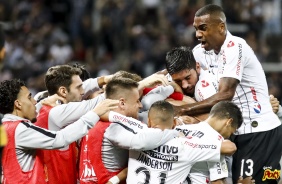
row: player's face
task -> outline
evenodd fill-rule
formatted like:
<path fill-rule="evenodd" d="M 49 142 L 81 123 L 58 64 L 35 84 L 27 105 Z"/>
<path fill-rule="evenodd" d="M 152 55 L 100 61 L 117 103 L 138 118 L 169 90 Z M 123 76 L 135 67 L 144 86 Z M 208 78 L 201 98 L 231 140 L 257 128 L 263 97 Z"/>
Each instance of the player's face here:
<path fill-rule="evenodd" d="M 197 70 L 193 69 L 185 69 L 181 71 L 177 73 L 176 73 L 171 76 L 173 80 L 174 81 L 181 87 L 185 95 L 192 96 L 194 96 L 195 86 L 199 79 L 199 72 Z"/>
<path fill-rule="evenodd" d="M 31 95 L 30 91 L 24 86 L 22 86 L 20 92 L 19 92 L 17 100 L 15 102 L 17 109 L 19 109 L 21 113 L 23 118 L 30 120 L 32 122 L 36 122 L 36 115 L 37 115 L 35 106 L 36 102 L 32 96 Z"/>
<path fill-rule="evenodd" d="M 66 96 L 66 101 L 69 102 L 78 102 L 82 100 L 82 96 L 84 95 L 84 90 L 82 86 L 83 84 L 81 78 L 80 79 L 79 75 L 74 75 L 72 78 L 72 82 L 69 88 L 69 92 L 68 90 Z"/>
<path fill-rule="evenodd" d="M 138 117 L 138 113 L 139 111 L 142 107 L 142 105 L 140 101 L 140 97 L 139 92 L 137 88 L 135 88 L 129 92 L 131 93 L 126 94 L 126 98 L 124 98 L 124 106 L 123 104 L 125 114 L 126 116 L 131 117 L 137 119 Z"/>
<path fill-rule="evenodd" d="M 221 41 L 220 37 L 222 36 L 221 32 L 222 32 L 221 27 L 223 23 L 217 22 L 215 20 L 211 19 L 210 15 L 205 15 L 198 17 L 194 17 L 194 21 L 193 25 L 196 31 L 196 35 L 197 39 L 201 42 L 201 47 L 205 49 L 207 51 L 212 50 L 219 51 L 222 43 L 220 43 Z"/>

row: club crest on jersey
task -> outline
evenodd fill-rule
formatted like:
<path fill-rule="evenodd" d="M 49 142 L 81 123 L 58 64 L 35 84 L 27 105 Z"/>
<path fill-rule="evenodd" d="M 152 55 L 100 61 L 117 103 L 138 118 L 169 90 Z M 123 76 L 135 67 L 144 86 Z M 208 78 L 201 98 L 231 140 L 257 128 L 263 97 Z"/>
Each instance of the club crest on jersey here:
<path fill-rule="evenodd" d="M 209 84 L 207 81 L 203 80 L 200 82 L 202 83 L 202 87 L 206 87 L 210 85 Z"/>
<path fill-rule="evenodd" d="M 228 42 L 227 47 L 233 47 L 234 46 L 234 42 L 233 41 L 229 41 L 229 44 Z"/>

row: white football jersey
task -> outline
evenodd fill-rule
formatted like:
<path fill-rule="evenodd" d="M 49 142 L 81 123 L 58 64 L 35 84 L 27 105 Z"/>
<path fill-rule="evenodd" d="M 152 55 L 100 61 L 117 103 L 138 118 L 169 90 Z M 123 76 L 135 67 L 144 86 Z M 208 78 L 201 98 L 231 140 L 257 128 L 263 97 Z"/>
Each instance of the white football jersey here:
<path fill-rule="evenodd" d="M 196 100 L 197 101 L 199 102 L 204 100 L 215 94 L 218 90 L 218 83 L 214 75 L 209 72 L 209 71 L 201 69 L 200 73 L 199 80 L 196 85 L 195 87 L 195 91 L 194 96 Z"/>
<path fill-rule="evenodd" d="M 204 70 L 209 70 L 214 76 L 219 83 L 221 78 L 226 77 L 234 78 L 240 81 L 232 101 L 240 108 L 243 114 L 244 122 L 241 127 L 237 130 L 236 134 L 242 134 L 267 131 L 275 128 L 281 124 L 277 116 L 273 112 L 269 99 L 268 88 L 264 71 L 261 65 L 250 46 L 241 38 L 232 35 L 228 32 L 224 43 L 219 54 L 215 54 L 213 50 L 209 51 L 205 51 L 204 48 L 201 48 L 201 44 L 197 45 L 193 50 L 194 57 Z"/>
<path fill-rule="evenodd" d="M 200 124 L 186 125 L 181 126 L 190 126 L 184 134 L 187 137 L 175 138 L 153 150 L 139 152 L 130 150 L 129 157 L 127 181 L 128 184 L 140 183 L 153 184 L 173 184 L 177 183 L 182 184 L 186 183 L 189 172 L 192 166 L 197 162 L 205 161 L 218 162 L 220 161 L 220 149 L 222 140 L 223 140 L 221 136 L 205 122 L 198 123 Z"/>

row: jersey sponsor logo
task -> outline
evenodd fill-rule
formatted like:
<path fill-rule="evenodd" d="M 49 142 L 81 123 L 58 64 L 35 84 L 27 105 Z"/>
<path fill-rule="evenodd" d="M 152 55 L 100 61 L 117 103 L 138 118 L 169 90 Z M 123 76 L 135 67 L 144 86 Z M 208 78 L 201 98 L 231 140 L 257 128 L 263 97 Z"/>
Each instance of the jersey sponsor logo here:
<path fill-rule="evenodd" d="M 143 153 L 145 153 L 149 156 L 153 158 L 160 159 L 166 161 L 178 161 L 178 155 L 170 155 L 162 154 L 158 152 L 152 151 L 143 151 Z"/>
<path fill-rule="evenodd" d="M 260 113 L 261 111 L 261 106 L 258 101 L 255 88 L 254 87 L 250 87 L 254 102 L 253 104 L 253 108 L 256 113 Z"/>
<path fill-rule="evenodd" d="M 237 63 L 236 68 L 236 75 L 238 76 L 240 72 L 241 68 L 241 64 L 242 54 L 242 44 L 240 44 L 238 45 L 239 49 L 239 54 Z"/>
<path fill-rule="evenodd" d="M 218 140 L 221 141 L 219 140 L 224 140 L 222 136 L 220 135 L 218 135 Z"/>
<path fill-rule="evenodd" d="M 219 74 L 223 74 L 224 70 L 225 70 L 225 66 L 227 62 L 226 59 L 225 51 L 223 49 L 219 54 L 223 55 L 222 56 L 222 65 L 219 61 L 219 64 L 221 64 L 221 68 L 219 68 L 218 72 Z"/>
<path fill-rule="evenodd" d="M 217 173 L 220 174 L 221 174 L 222 171 L 221 167 L 220 162 L 218 162 L 216 163 Z"/>
<path fill-rule="evenodd" d="M 213 144 L 208 145 L 202 144 L 193 143 L 188 141 L 185 141 L 184 144 L 192 147 L 192 148 L 207 149 L 217 149 L 217 145 L 211 145 Z"/>
<path fill-rule="evenodd" d="M 207 81 L 203 80 L 201 81 L 202 87 L 206 87 L 210 85 L 209 84 Z"/>
<path fill-rule="evenodd" d="M 86 182 L 91 181 L 97 182 L 98 181 L 95 173 L 94 170 L 93 166 L 91 165 L 89 160 L 84 160 L 84 168 L 80 177 L 80 181 Z"/>
<path fill-rule="evenodd" d="M 201 138 L 204 136 L 204 133 L 200 131 L 196 130 L 191 130 L 179 128 L 175 128 L 176 130 L 183 133 L 186 137 L 191 137 L 189 136 Z"/>
<path fill-rule="evenodd" d="M 142 152 L 141 152 L 138 157 L 137 160 L 138 161 L 145 165 L 150 167 L 154 169 L 158 169 L 168 171 L 172 170 L 172 166 L 173 162 L 167 162 L 155 159 L 149 157 L 145 154 Z"/>
<path fill-rule="evenodd" d="M 213 55 L 213 52 L 212 51 L 208 51 L 204 50 L 204 54 L 209 55 Z"/>
<path fill-rule="evenodd" d="M 198 94 L 197 97 L 199 97 L 199 99 L 197 98 L 197 101 L 203 101 L 204 100 L 204 97 L 200 89 L 197 89 L 197 93 Z M 196 96 L 196 95 L 195 96 Z"/>
<path fill-rule="evenodd" d="M 233 41 L 229 41 L 229 43 L 227 45 L 228 49 L 230 47 L 233 47 L 235 45 Z"/>
<path fill-rule="evenodd" d="M 276 169 L 274 170 L 270 170 L 272 169 L 271 165 L 270 167 L 263 167 L 264 171 L 264 174 L 262 180 L 263 181 L 270 179 L 275 179 L 275 180 L 279 179 L 280 176 L 280 172 L 282 171 Z"/>
<path fill-rule="evenodd" d="M 113 115 L 114 122 L 115 121 L 119 121 L 121 123 L 128 123 L 130 125 L 138 127 L 139 129 L 143 129 L 143 126 L 139 123 L 132 121 L 128 119 L 126 118 L 128 117 L 125 117 L 117 115 Z"/>

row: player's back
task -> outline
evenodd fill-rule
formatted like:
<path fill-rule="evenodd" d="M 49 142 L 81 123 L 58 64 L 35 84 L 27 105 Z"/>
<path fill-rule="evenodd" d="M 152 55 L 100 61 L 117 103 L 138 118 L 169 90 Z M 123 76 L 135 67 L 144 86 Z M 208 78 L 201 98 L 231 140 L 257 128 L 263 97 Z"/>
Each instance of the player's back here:
<path fill-rule="evenodd" d="M 129 156 L 128 170 L 127 183 L 133 184 L 141 182 L 146 183 L 156 184 L 161 183 L 171 184 L 178 183 L 186 183 L 185 181 L 188 175 L 192 165 L 196 162 L 208 160 L 213 161 L 218 161 L 220 156 L 220 147 L 221 141 L 216 141 L 216 138 L 212 139 L 197 139 L 192 137 L 186 138 L 188 137 L 179 137 L 169 141 L 165 144 L 153 150 L 140 152 L 136 151 L 130 151 Z"/>

